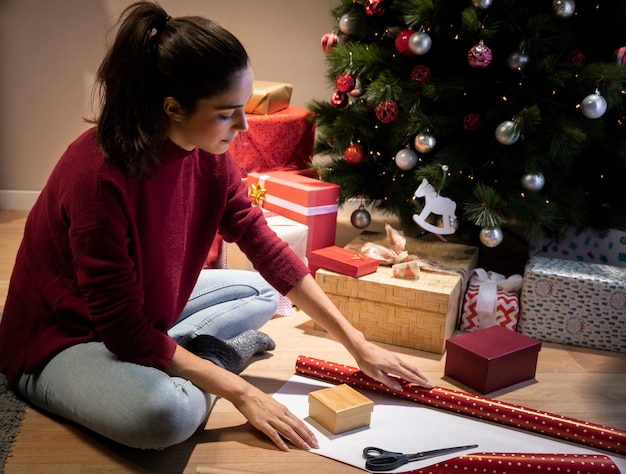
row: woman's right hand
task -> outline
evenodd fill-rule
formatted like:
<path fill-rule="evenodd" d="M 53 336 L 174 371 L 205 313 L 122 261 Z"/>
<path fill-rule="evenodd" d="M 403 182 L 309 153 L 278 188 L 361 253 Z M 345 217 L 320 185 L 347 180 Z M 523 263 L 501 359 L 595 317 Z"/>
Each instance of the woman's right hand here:
<path fill-rule="evenodd" d="M 304 422 L 294 415 L 283 405 L 270 396 L 250 384 L 247 389 L 234 400 L 230 399 L 231 403 L 242 413 L 255 428 L 264 433 L 274 442 L 277 447 L 284 451 L 289 451 L 285 438 L 301 449 L 308 450 L 319 447 L 317 439 Z"/>

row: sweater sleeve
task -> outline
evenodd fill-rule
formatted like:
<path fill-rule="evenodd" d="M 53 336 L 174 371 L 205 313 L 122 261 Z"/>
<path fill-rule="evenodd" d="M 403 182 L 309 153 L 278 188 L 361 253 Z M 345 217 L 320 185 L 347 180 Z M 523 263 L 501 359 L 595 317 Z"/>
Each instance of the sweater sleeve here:
<path fill-rule="evenodd" d="M 226 241 L 236 243 L 254 266 L 269 283 L 283 295 L 287 293 L 309 272 L 308 268 L 291 248 L 269 227 L 261 209 L 253 205 L 248 195 L 248 189 L 241 179 L 236 179 L 231 181 L 228 192 L 229 197 L 220 231 Z M 233 161 L 229 160 L 231 168 L 235 166 Z M 233 175 L 238 175 L 238 171 L 233 170 Z"/>

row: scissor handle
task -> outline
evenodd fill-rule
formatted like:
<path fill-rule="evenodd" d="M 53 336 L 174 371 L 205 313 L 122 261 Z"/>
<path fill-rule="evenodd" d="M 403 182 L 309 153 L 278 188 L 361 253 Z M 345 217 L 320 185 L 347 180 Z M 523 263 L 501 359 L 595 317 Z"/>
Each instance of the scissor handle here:
<path fill-rule="evenodd" d="M 363 451 L 363 456 L 367 459 L 365 467 L 371 471 L 390 471 L 409 462 L 409 458 L 403 453 L 387 451 L 376 447 L 366 447 Z"/>

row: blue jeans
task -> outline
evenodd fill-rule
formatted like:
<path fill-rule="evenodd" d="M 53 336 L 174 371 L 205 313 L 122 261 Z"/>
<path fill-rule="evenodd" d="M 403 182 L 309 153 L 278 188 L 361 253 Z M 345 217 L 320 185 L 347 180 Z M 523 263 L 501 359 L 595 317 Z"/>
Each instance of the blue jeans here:
<path fill-rule="evenodd" d="M 170 376 L 161 370 L 118 360 L 101 342 L 89 342 L 71 347 L 58 354 L 39 373 L 23 375 L 19 380 L 16 389 L 29 401 L 43 409 L 82 425 L 93 431 L 122 444 L 142 449 L 161 449 L 185 441 L 206 421 L 216 397 L 201 390 L 185 379 Z M 177 322 L 168 333 L 180 342 L 199 334 L 209 334 L 222 338 L 229 338 L 250 329 L 258 329 L 274 315 L 278 304 L 278 293 L 256 272 L 235 270 L 203 270 L 187 305 Z"/>

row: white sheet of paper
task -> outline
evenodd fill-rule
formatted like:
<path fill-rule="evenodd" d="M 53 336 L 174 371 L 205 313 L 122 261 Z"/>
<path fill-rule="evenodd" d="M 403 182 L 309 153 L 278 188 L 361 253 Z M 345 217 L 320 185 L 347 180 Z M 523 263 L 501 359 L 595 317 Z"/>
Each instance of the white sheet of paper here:
<path fill-rule="evenodd" d="M 576 444 L 536 435 L 528 432 L 440 410 L 409 401 L 353 387 L 375 403 L 369 427 L 334 435 L 308 416 L 308 393 L 334 385 L 323 381 L 295 374 L 274 396 L 279 401 L 307 423 L 318 439 L 320 447 L 311 452 L 366 470 L 362 450 L 367 446 L 375 446 L 386 450 L 411 454 L 418 452 L 448 447 L 478 444 L 478 448 L 407 464 L 391 472 L 404 472 L 435 464 L 442 461 L 473 452 L 592 454 L 609 455 L 622 472 L 626 474 L 626 457 L 592 449 Z"/>

